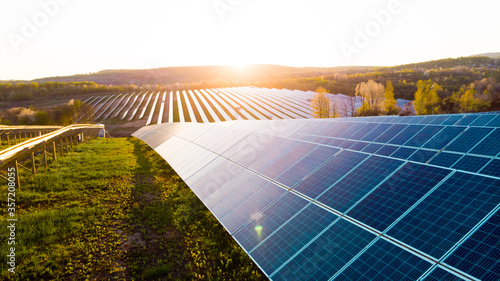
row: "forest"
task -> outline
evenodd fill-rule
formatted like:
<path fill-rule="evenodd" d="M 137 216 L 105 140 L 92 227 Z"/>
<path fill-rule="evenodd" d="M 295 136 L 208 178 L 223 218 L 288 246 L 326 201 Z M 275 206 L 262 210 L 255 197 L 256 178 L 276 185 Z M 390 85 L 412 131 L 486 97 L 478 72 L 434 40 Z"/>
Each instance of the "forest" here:
<path fill-rule="evenodd" d="M 223 66 L 177 67 L 146 70 L 126 70 L 104 71 L 89 75 L 47 78 L 30 81 L 3 81 L 0 85 L 0 103 L 5 110 L 0 112 L 0 124 L 51 124 L 68 125 L 83 118 L 79 115 L 85 105 L 77 100 L 74 104 L 60 105 L 49 108 L 41 108 L 33 106 L 29 108 L 9 106 L 13 101 L 28 101 L 33 105 L 41 101 L 56 97 L 67 97 L 71 99 L 97 94 L 140 91 L 179 90 L 248 86 L 309 91 L 316 91 L 319 87 L 332 94 L 359 95 L 357 88 L 370 81 L 384 86 L 390 82 L 393 98 L 412 100 L 417 114 L 431 114 L 488 111 L 500 111 L 500 59 L 478 56 L 433 61 L 390 67 L 345 67 L 325 68 L 311 67 L 299 68 L 271 65 L 254 65 L 246 67 Z M 374 115 L 383 114 L 383 110 L 364 110 L 362 115 Z M 90 77 L 93 81 L 67 82 L 71 79 L 79 80 Z M 100 84 L 95 81 L 108 81 L 110 84 Z M 116 82 L 128 82 L 120 85 Z"/>

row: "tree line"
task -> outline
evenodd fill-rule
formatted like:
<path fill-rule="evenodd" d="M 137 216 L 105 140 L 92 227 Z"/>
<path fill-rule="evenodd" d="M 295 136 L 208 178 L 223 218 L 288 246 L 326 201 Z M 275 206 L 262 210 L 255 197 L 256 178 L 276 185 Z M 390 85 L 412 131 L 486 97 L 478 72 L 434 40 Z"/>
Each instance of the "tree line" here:
<path fill-rule="evenodd" d="M 7 125 L 58 125 L 65 126 L 77 123 L 88 123 L 92 122 L 93 110 L 92 106 L 86 104 L 79 100 L 75 100 L 71 99 L 67 104 L 54 106 L 46 110 L 38 110 L 32 106 L 28 108 L 20 107 L 11 108 L 0 112 L 0 124 Z"/>
<path fill-rule="evenodd" d="M 372 80 L 368 80 L 368 82 L 362 82 L 356 85 L 354 94 L 351 98 L 343 99 L 329 99 L 327 90 L 321 86 L 316 89 L 316 93 L 311 101 L 311 107 L 315 118 L 333 118 L 341 116 L 366 116 L 389 115 L 412 115 L 415 113 L 419 115 L 461 113 L 465 113 L 487 111 L 498 107 L 498 102 L 500 99 L 500 84 L 494 79 L 489 79 L 485 78 L 479 81 L 476 81 L 468 85 L 464 85 L 457 91 L 443 97 L 443 87 L 430 79 L 417 81 L 416 88 L 412 102 L 407 104 L 404 108 L 399 108 L 395 99 L 395 89 L 391 80 L 387 81 L 385 86 Z M 356 102 L 362 103 L 360 107 L 356 108 Z"/>

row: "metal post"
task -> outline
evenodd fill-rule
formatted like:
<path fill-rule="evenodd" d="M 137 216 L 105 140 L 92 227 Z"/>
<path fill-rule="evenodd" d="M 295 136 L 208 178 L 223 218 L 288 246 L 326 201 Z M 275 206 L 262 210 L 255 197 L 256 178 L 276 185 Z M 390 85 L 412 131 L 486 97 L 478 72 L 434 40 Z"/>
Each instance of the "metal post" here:
<path fill-rule="evenodd" d="M 32 138 L 32 132 L 30 132 L 30 138 Z"/>
<path fill-rule="evenodd" d="M 68 138 L 65 139 L 66 148 L 66 152 L 69 153 L 69 149 Z"/>
<path fill-rule="evenodd" d="M 42 132 L 40 131 L 38 132 L 39 136 L 42 136 Z"/>
<path fill-rule="evenodd" d="M 15 182 L 17 189 L 21 190 L 20 189 L 20 185 L 19 172 L 19 168 L 18 161 L 16 160 L 14 161 L 15 171 Z"/>
<path fill-rule="evenodd" d="M 8 146 L 10 146 L 10 137 L 8 134 L 7 137 Z"/>
<path fill-rule="evenodd" d="M 63 142 L 62 137 L 59 141 L 60 147 L 60 152 L 62 158 L 63 155 Z"/>
<path fill-rule="evenodd" d="M 44 151 L 43 150 L 44 156 L 44 161 L 45 167 L 47 170 L 47 152 L 46 147 L 45 145 L 43 149 Z"/>
<path fill-rule="evenodd" d="M 35 174 L 36 174 L 36 166 L 34 152 L 31 153 L 32 167 L 32 173 Z"/>
<path fill-rule="evenodd" d="M 57 161 L 57 160 L 56 151 L 57 153 L 56 147 L 56 143 L 54 140 L 52 144 L 53 152 L 53 160 L 56 161 Z"/>

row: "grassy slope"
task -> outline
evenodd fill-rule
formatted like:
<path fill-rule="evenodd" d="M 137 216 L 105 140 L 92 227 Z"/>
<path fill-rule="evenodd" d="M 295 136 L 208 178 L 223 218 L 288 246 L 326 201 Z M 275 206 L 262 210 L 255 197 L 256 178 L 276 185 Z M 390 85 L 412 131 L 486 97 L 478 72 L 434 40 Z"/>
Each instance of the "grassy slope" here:
<path fill-rule="evenodd" d="M 17 193 L 18 207 L 18 218 L 16 234 L 16 276 L 6 272 L 7 236 L 5 221 L 1 226 L 0 239 L 5 242 L 0 245 L 0 279 L 13 280 L 98 280 L 116 279 L 124 280 L 261 280 L 265 279 L 257 268 L 217 221 L 162 158 L 141 141 L 134 138 L 99 139 L 79 146 L 69 155 L 50 165 L 49 169 L 34 176 L 23 172 L 21 191 Z M 6 190 L 2 187 L 0 197 L 7 198 Z M 2 199 L 2 208 L 7 207 Z"/>

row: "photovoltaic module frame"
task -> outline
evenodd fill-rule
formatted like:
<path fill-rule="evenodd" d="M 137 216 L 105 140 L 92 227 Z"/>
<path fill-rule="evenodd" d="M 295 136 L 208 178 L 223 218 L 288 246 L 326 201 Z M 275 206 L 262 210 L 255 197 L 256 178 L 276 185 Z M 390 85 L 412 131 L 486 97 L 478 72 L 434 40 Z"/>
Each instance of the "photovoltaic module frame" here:
<path fill-rule="evenodd" d="M 351 118 L 253 121 L 235 121 L 205 124 L 187 123 L 160 124 L 141 128 L 133 135 L 144 141 L 165 159 L 215 216 L 245 251 L 271 280 L 500 280 L 500 113 L 489 113 L 417 116 L 387 116 Z"/>

